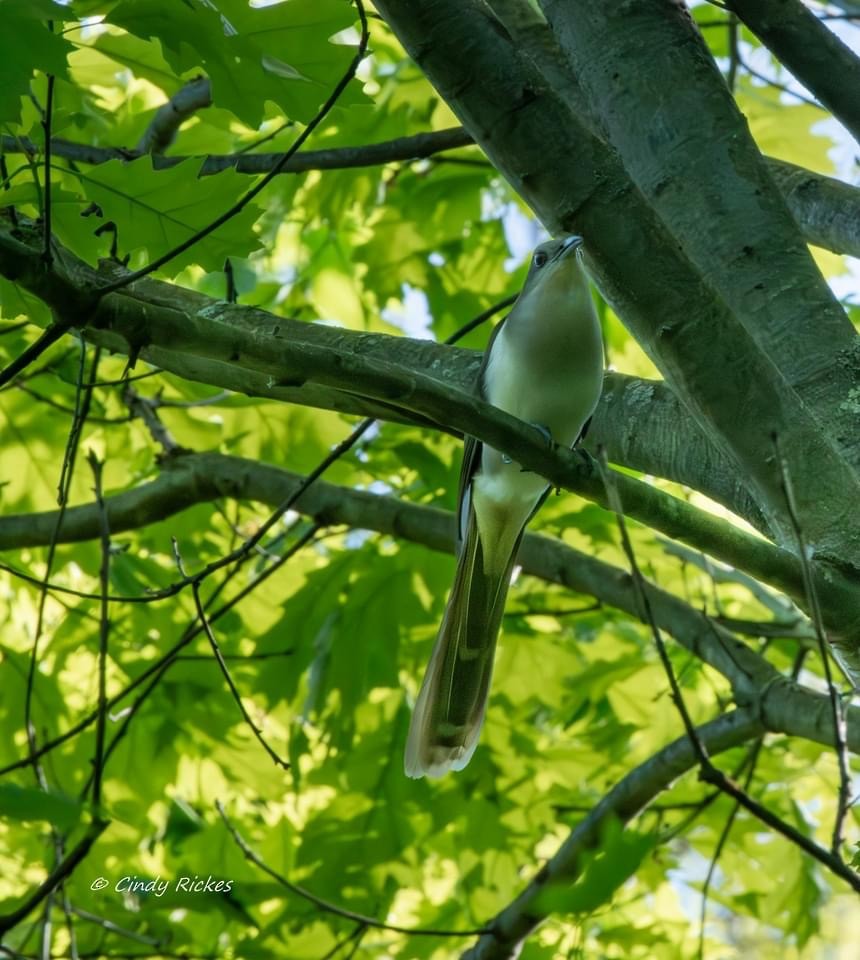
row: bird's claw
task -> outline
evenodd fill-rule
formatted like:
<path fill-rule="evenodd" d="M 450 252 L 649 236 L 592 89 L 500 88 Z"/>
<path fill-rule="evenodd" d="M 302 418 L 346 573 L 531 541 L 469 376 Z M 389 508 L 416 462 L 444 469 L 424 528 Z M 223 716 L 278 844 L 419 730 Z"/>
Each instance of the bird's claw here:
<path fill-rule="evenodd" d="M 546 425 L 534 422 L 530 423 L 530 425 L 540 432 L 546 441 L 548 448 L 551 449 L 556 445 L 551 431 Z M 506 458 L 503 454 L 503 462 L 508 463 L 512 462 L 510 458 Z M 525 468 L 521 468 L 520 472 L 532 472 L 534 471 L 529 471 Z"/>

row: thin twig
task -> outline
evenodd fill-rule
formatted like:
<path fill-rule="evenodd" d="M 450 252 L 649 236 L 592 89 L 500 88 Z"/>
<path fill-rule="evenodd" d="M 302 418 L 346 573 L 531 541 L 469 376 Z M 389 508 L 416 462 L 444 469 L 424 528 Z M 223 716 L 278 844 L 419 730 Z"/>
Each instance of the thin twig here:
<path fill-rule="evenodd" d="M 439 156 L 440 152 L 476 146 L 473 139 L 461 126 L 421 133 L 369 144 L 303 151 L 294 154 L 279 170 L 279 174 L 300 174 L 316 170 L 321 171 L 364 168 L 429 159 L 453 162 L 455 158 Z M 287 125 L 253 143 L 227 154 L 153 156 L 152 163 L 155 170 L 168 169 L 192 159 L 200 161 L 199 176 L 214 175 L 230 169 L 242 174 L 264 174 L 279 165 L 284 156 L 282 152 L 248 153 L 292 124 Z M 127 161 L 135 152 L 122 148 L 98 146 L 55 138 L 52 145 L 53 155 L 75 162 L 97 165 L 114 160 Z M 6 153 L 20 153 L 29 158 L 40 155 L 40 146 L 24 137 L 0 136 L 0 149 Z M 484 166 L 491 166 L 485 161 L 475 161 Z"/>
<path fill-rule="evenodd" d="M 71 329 L 71 322 L 59 320 L 55 320 L 51 325 L 44 330 L 34 343 L 30 344 L 22 353 L 8 364 L 0 373 L 0 387 L 3 387 L 25 370 L 25 369 Z"/>
<path fill-rule="evenodd" d="M 708 897 L 714 873 L 721 855 L 737 816 L 741 808 L 740 802 L 735 801 L 723 826 L 708 867 L 701 894 L 698 951 L 698 960 L 704 960 L 704 944 Z M 752 747 L 752 759 L 743 783 L 743 789 L 748 790 L 754 774 L 756 765 L 764 740 L 759 737 Z"/>
<path fill-rule="evenodd" d="M 225 260 L 224 269 L 226 284 L 225 298 L 226 302 L 234 304 L 238 302 L 238 296 L 236 287 L 233 263 L 229 256 Z"/>
<path fill-rule="evenodd" d="M 262 731 L 250 716 L 243 702 L 241 694 L 235 684 L 225 661 L 201 600 L 199 587 L 199 583 L 193 582 L 191 588 L 196 611 L 200 623 L 209 642 L 218 665 L 244 720 L 251 730 L 255 737 L 275 764 L 286 770 L 290 768 L 290 764 L 279 755 L 269 744 L 265 738 Z M 172 538 L 174 553 L 178 569 L 184 576 L 184 571 L 180 552 L 176 539 Z"/>
<path fill-rule="evenodd" d="M 805 104 L 813 107 L 823 112 L 827 112 L 826 108 L 816 101 L 804 95 L 793 90 L 784 84 L 770 78 L 751 67 L 739 54 L 738 63 L 751 76 L 765 84 L 793 97 Z"/>
<path fill-rule="evenodd" d="M 361 939 L 364 935 L 368 928 L 366 925 L 361 924 L 356 926 L 348 933 L 334 944 L 332 948 L 323 955 L 319 960 L 331 960 L 343 949 L 352 943 L 360 943 Z"/>
<path fill-rule="evenodd" d="M 25 382 L 14 382 L 14 388 L 26 394 L 36 401 L 68 415 L 75 416 L 77 412 L 73 407 L 69 407 L 33 389 Z M 127 424 L 132 419 L 131 415 L 114 418 L 90 415 L 87 422 L 108 425 L 116 425 Z"/>
<path fill-rule="evenodd" d="M 229 819 L 220 800 L 215 800 L 215 806 L 234 841 L 248 860 L 287 890 L 313 904 L 322 911 L 338 916 L 364 926 L 415 936 L 446 937 L 465 937 L 478 936 L 490 931 L 485 928 L 458 931 L 430 928 L 410 928 L 386 923 L 336 905 L 319 897 L 306 889 L 288 880 L 265 863 L 249 846 Z"/>
<path fill-rule="evenodd" d="M 81 426 L 88 415 L 93 391 L 83 387 L 85 376 L 86 346 L 82 340 L 80 347 L 81 353 L 76 388 L 75 407 L 76 413 L 67 440 L 58 488 L 58 498 L 59 508 L 49 543 L 44 576 L 39 584 L 39 596 L 34 636 L 30 651 L 24 701 L 24 723 L 29 753 L 33 755 L 36 749 L 36 733 L 32 721 L 32 709 L 40 642 L 43 630 L 50 577 L 57 548 L 59 535 L 65 513 L 79 443 Z M 90 379 L 94 377 L 100 351 L 96 349 Z M 33 764 L 37 782 L 41 780 L 38 766 Z"/>
<path fill-rule="evenodd" d="M 729 65 L 727 73 L 727 84 L 730 90 L 734 95 L 736 86 L 737 73 L 740 62 L 739 51 L 739 25 L 737 15 L 731 12 L 726 22 L 728 33 L 729 59 Z"/>
<path fill-rule="evenodd" d="M 99 508 L 101 533 L 100 537 L 101 559 L 99 575 L 102 595 L 100 611 L 98 667 L 98 715 L 96 723 L 95 750 L 93 765 L 92 789 L 93 803 L 97 814 L 101 809 L 102 794 L 101 790 L 104 765 L 105 737 L 107 714 L 106 676 L 110 623 L 109 608 L 107 598 L 110 564 L 110 534 L 102 487 L 103 464 L 91 450 L 88 456 L 88 461 L 94 477 L 94 495 Z"/>
<path fill-rule="evenodd" d="M 818 594 L 810 565 L 808 551 L 798 513 L 787 461 L 782 453 L 778 435 L 773 432 L 772 440 L 779 469 L 782 489 L 791 526 L 796 539 L 806 594 L 830 701 L 835 735 L 835 746 L 840 782 L 835 820 L 832 833 L 831 848 L 834 855 L 839 856 L 843 838 L 844 821 L 848 810 L 851 790 L 847 742 L 847 727 L 844 707 L 831 670 L 829 651 Z"/>
<path fill-rule="evenodd" d="M 165 456 L 169 457 L 178 455 L 187 451 L 173 437 L 169 430 L 163 423 L 157 413 L 158 401 L 149 399 L 140 394 L 129 385 L 123 390 L 122 398 L 133 417 L 139 417 L 146 427 L 155 443 L 162 447 Z"/>
<path fill-rule="evenodd" d="M 108 702 L 109 709 L 114 707 L 145 682 L 151 680 L 124 714 L 122 723 L 107 748 L 105 755 L 105 763 L 126 734 L 132 719 L 172 665 L 181 658 L 177 655 L 204 631 L 196 616 L 193 622 L 171 649 L 149 666 L 133 681 Z M 241 589 L 237 594 L 208 616 L 209 622 L 214 623 L 234 608 L 309 543 L 314 539 L 317 528 L 313 525 L 274 563 Z M 75 736 L 92 723 L 97 715 L 93 712 L 61 736 L 43 745 L 42 752 L 52 749 Z M 225 586 L 228 581 L 238 573 L 241 568 L 238 563 L 226 576 L 213 595 Z M 24 764 L 19 761 L 14 765 L 0 770 L 1 775 Z M 89 780 L 84 786 L 83 796 L 88 789 Z M 206 605 L 213 599 L 211 595 Z"/>
<path fill-rule="evenodd" d="M 157 947 L 164 945 L 164 941 L 151 937 L 121 927 L 109 919 L 101 917 L 86 910 L 72 906 L 71 909 L 74 914 L 84 920 L 100 927 L 107 931 L 142 944 Z"/>
<path fill-rule="evenodd" d="M 209 77 L 199 76 L 189 81 L 157 110 L 136 147 L 136 152 L 142 154 L 148 153 L 157 154 L 163 153 L 175 138 L 181 124 L 197 111 L 211 105 L 212 101 Z"/>
<path fill-rule="evenodd" d="M 93 389 L 84 385 L 84 369 L 86 354 L 86 343 L 81 339 L 81 357 L 77 381 L 73 419 L 65 450 L 58 487 L 58 502 L 61 508 L 66 506 L 81 435 L 85 423 L 89 418 Z M 101 357 L 101 348 L 97 347 L 94 351 L 89 380 L 95 377 Z"/>

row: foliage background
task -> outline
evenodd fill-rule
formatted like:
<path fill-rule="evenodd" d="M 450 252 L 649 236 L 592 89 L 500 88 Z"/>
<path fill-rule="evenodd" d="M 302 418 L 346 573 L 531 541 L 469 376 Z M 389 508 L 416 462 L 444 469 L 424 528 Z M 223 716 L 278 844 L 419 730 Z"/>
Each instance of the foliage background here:
<path fill-rule="evenodd" d="M 104 811 L 111 823 L 57 893 L 6 934 L 6 955 L 69 957 L 444 957 L 459 954 L 471 938 L 415 936 L 351 921 L 289 891 L 242 856 L 215 803 L 269 868 L 329 903 L 397 927 L 473 931 L 502 909 L 610 786 L 682 732 L 648 628 L 627 614 L 533 577 L 522 575 L 511 592 L 482 746 L 465 772 L 438 782 L 405 780 L 401 763 L 409 711 L 444 605 L 454 559 L 405 538 L 288 513 L 223 589 L 228 598 L 255 580 L 314 523 L 314 538 L 213 625 L 245 707 L 290 769 L 274 766 L 240 714 L 203 635 L 184 648 L 138 706 L 103 770 Z M 50 134 L 88 147 L 135 147 L 165 101 L 201 72 L 210 78 L 213 104 L 190 115 L 166 155 L 189 158 L 162 170 L 149 155 L 95 165 L 56 154 L 50 166 L 52 227 L 56 240 L 93 266 L 115 249 L 135 269 L 193 234 L 240 197 L 253 180 L 235 169 L 197 178 L 201 156 L 281 151 L 313 117 L 354 54 L 356 10 L 340 0 L 295 0 L 255 9 L 238 0 L 187 3 L 2 0 L 0 115 L 4 137 L 4 204 L 33 219 L 44 209 L 46 74 L 54 75 Z M 447 338 L 465 322 L 518 290 L 539 225 L 477 148 L 467 146 L 420 160 L 280 175 L 235 218 L 158 271 L 158 277 L 224 300 L 229 257 L 239 302 L 283 316 L 371 333 Z M 250 397 L 165 373 L 140 359 L 131 385 L 152 412 L 147 423 L 122 381 L 126 360 L 66 335 L 0 394 L 3 515 L 52 510 L 79 394 L 80 369 L 93 382 L 67 502 L 92 503 L 94 479 L 85 452 L 103 460 L 103 487 L 110 497 L 157 479 L 172 456 L 151 429 L 154 415 L 180 447 L 309 473 L 355 425 L 355 416 Z M 595 872 L 555 900 L 552 918 L 526 944 L 521 956 L 694 957 L 703 881 L 734 805 L 689 774 L 678 779 L 623 833 L 609 828 Z M 849 957 L 857 895 L 743 811 L 736 815 L 710 886 L 705 943 L 707 957 Z M 40 588 L 7 571 L 1 578 L 0 767 L 26 756 L 25 700 L 31 651 L 39 636 L 32 713 L 38 742 L 68 731 L 98 704 L 100 601 L 50 591 L 40 615 Z M 87 791 L 95 745 L 92 725 L 43 757 L 37 783 L 32 767 L 13 770 L 0 782 L 0 914 L 13 910 L 76 842 L 96 812 Z M 826 174 L 857 175 L 844 164 L 845 138 L 818 107 L 758 76 L 798 88 L 753 36 L 718 8 L 701 5 L 693 10 L 762 151 Z M 309 144 L 310 149 L 358 146 L 451 127 L 458 122 L 379 18 L 373 17 L 369 55 Z M 260 526 L 272 506 L 225 496 L 110 537 L 110 592 L 138 597 L 178 579 L 172 539 L 189 571 L 220 559 Z M 649 579 L 701 609 L 740 621 L 791 621 L 783 638 L 747 638 L 782 672 L 797 664 L 807 685 L 821 690 L 821 674 L 795 607 L 690 553 L 680 557 L 646 526 L 632 524 L 636 556 Z M 459 440 L 442 431 L 386 421 L 328 469 L 327 482 L 450 511 L 456 488 Z M 826 846 L 836 801 L 837 766 L 832 749 L 808 741 L 770 734 L 763 743 L 733 748 L 719 762 L 749 779 L 749 792 Z M 126 690 L 198 621 L 188 589 L 160 602 L 111 604 L 107 691 Z M 550 499 L 534 524 L 542 532 L 626 570 L 613 514 L 567 493 Z M 74 590 L 98 593 L 103 552 L 97 538 L 55 548 L 8 545 L 7 564 Z M 17 357 L 49 321 L 46 307 L 8 276 L 0 281 L 3 355 Z M 675 644 L 670 651 L 693 719 L 703 723 L 725 710 L 731 694 L 725 679 Z M 608 364 L 621 374 L 654 378 L 656 369 L 601 300 Z M 118 880 L 211 876 L 233 880 L 229 894 L 119 894 Z M 848 258 L 816 248 L 816 261 L 850 308 L 858 291 Z M 726 511 L 694 491 L 649 476 L 648 482 L 719 515 Z M 108 742 L 128 717 L 128 697 L 108 716 Z M 488 334 L 484 325 L 463 342 L 480 350 Z M 847 840 L 857 842 L 859 819 L 852 808 Z M 25 139 L 36 146 L 32 158 L 14 147 Z"/>

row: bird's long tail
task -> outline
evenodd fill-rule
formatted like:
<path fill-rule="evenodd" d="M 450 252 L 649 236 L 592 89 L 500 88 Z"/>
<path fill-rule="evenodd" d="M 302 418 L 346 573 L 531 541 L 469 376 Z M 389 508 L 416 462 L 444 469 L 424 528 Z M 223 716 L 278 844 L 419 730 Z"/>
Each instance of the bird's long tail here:
<path fill-rule="evenodd" d="M 479 530 L 474 508 L 470 507 L 467 527 L 448 604 L 414 710 L 405 751 L 405 772 L 410 777 L 438 777 L 450 770 L 460 770 L 468 763 L 475 749 L 485 713 L 497 639 L 514 561 L 522 532 L 520 524 L 513 530 Z"/>

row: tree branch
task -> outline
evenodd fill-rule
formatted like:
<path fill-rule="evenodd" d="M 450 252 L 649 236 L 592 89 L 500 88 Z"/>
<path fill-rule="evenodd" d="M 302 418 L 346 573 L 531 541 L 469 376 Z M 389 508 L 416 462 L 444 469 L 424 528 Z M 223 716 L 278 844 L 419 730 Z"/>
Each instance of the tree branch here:
<path fill-rule="evenodd" d="M 574 453 L 549 450 L 544 442 L 535 443 L 535 431 L 447 380 L 446 349 L 423 341 L 356 333 L 323 326 L 293 322 L 259 311 L 214 301 L 179 287 L 146 281 L 101 301 L 86 317 L 99 342 L 127 354 L 139 351 L 143 357 L 161 365 L 162 351 L 143 344 L 167 343 L 171 352 L 195 351 L 221 368 L 230 365 L 240 376 L 247 367 L 275 382 L 287 382 L 311 392 L 321 386 L 377 400 L 385 410 L 407 410 L 424 422 L 469 433 L 508 451 L 524 467 L 546 476 L 555 486 L 575 485 L 576 492 L 602 503 L 605 494 L 597 473 Z M 674 538 L 678 538 L 795 594 L 799 580 L 796 563 L 789 555 L 647 485 L 624 478 L 624 498 L 631 515 Z M 67 276 L 47 275 L 33 264 L 32 252 L 18 239 L 0 232 L 0 269 L 50 303 L 82 298 L 95 281 L 91 269 L 66 257 Z M 411 369 L 390 360 L 402 356 Z M 438 372 L 444 382 L 432 379 Z"/>
<path fill-rule="evenodd" d="M 105 499 L 105 518 L 114 535 L 160 521 L 196 503 L 223 497 L 275 506 L 286 500 L 305 478 L 285 470 L 222 454 L 188 454 L 166 461 L 158 480 Z M 295 501 L 293 508 L 310 517 L 320 526 L 343 524 L 356 529 L 370 529 L 419 542 L 435 550 L 451 551 L 455 540 L 451 513 L 361 491 L 356 491 L 318 480 Z M 755 697 L 759 688 L 778 676 L 766 663 L 700 613 L 669 593 L 651 587 L 650 597 L 661 626 L 701 658 L 730 679 L 739 699 Z M 592 596 L 637 618 L 640 610 L 629 578 L 619 570 L 548 537 L 527 534 L 519 559 L 527 572 L 580 593 Z M 0 549 L 39 545 L 47 541 L 57 521 L 55 512 L 0 518 Z M 97 503 L 67 509 L 58 533 L 58 542 L 79 542 L 100 536 L 101 512 Z"/>
<path fill-rule="evenodd" d="M 831 393 L 832 368 L 837 351 L 857 349 L 855 331 L 816 267 L 765 168 L 764 161 L 722 77 L 686 9 L 669 0 L 648 3 L 589 4 L 586 0 L 542 0 L 543 9 L 595 116 L 604 125 L 629 174 L 708 281 L 716 287 L 751 336 L 810 405 L 817 409 L 824 429 L 831 430 L 821 405 L 832 411 L 845 396 Z M 859 443 L 860 438 L 850 437 L 845 443 Z M 652 135 L 655 122 L 661 135 Z"/>
<path fill-rule="evenodd" d="M 485 932 L 481 930 L 465 930 L 461 931 L 435 928 L 407 927 L 389 924 L 368 916 L 360 914 L 325 900 L 286 878 L 269 866 L 254 852 L 229 819 L 220 800 L 215 800 L 216 808 L 232 838 L 246 859 L 256 867 L 274 880 L 279 885 L 291 893 L 311 903 L 322 912 L 337 916 L 362 926 L 416 936 L 451 938 L 463 938 Z"/>
<path fill-rule="evenodd" d="M 777 160 L 768 160 L 768 171 L 781 191 L 794 217 L 803 230 L 808 242 L 836 252 L 860 258 L 860 209 L 858 205 L 858 189 L 833 178 L 819 175 L 792 164 Z"/>
<path fill-rule="evenodd" d="M 215 154 L 201 156 L 201 176 L 213 175 L 229 169 L 245 174 L 264 174 L 278 167 L 278 174 L 297 174 L 315 170 L 332 170 L 368 167 L 428 158 L 444 151 L 475 145 L 472 137 L 461 126 L 417 134 L 373 144 L 304 151 L 295 154 L 282 164 L 284 152 Z M 83 144 L 55 137 L 52 142 L 53 155 L 76 162 L 97 165 L 114 159 L 127 160 L 139 156 L 143 149 L 132 150 Z M 0 147 L 4 153 L 26 153 L 31 156 L 40 155 L 42 147 L 31 140 L 5 135 L 0 138 Z M 180 164 L 191 158 L 185 155 L 153 156 L 153 168 L 166 169 Z"/>
<path fill-rule="evenodd" d="M 287 383 L 312 393 L 321 387 L 375 400 L 383 409 L 408 412 L 425 423 L 470 434 L 511 455 L 523 467 L 546 477 L 553 485 L 568 488 L 602 504 L 606 495 L 595 468 L 570 451 L 550 450 L 533 429 L 447 382 L 446 348 L 423 341 L 352 332 L 278 318 L 264 312 L 215 301 L 180 287 L 146 280 L 101 300 L 82 317 L 86 335 L 111 348 L 161 364 L 164 353 L 150 344 L 167 344 L 170 352 L 191 353 L 237 375 L 239 390 L 245 370 L 252 370 L 273 383 Z M 673 538 L 679 539 L 761 579 L 803 602 L 802 579 L 795 557 L 654 488 L 626 477 L 618 480 L 629 515 Z M 46 273 L 39 265 L 37 250 L 9 232 L 0 230 L 0 271 L 58 308 L 65 303 L 87 303 L 87 291 L 99 282 L 97 273 L 64 252 L 64 273 Z M 827 569 L 816 584 L 827 610 L 828 628 L 839 628 L 845 656 L 850 660 L 860 632 L 860 591 L 855 580 L 837 568 Z M 804 453 L 811 458 L 818 444 L 811 443 Z M 819 485 L 823 497 L 827 480 L 821 475 Z"/>
<path fill-rule="evenodd" d="M 157 111 L 141 138 L 135 152 L 139 154 L 162 154 L 173 141 L 182 123 L 197 111 L 212 105 L 210 80 L 206 77 L 199 76 L 189 81 L 162 106 Z"/>
<path fill-rule="evenodd" d="M 860 257 L 860 188 L 773 158 L 766 158 L 768 170 L 782 191 L 787 204 L 808 242 L 837 253 Z M 369 167 L 431 158 L 447 151 L 476 145 L 472 137 L 462 126 L 412 135 L 372 144 L 300 152 L 290 158 L 278 173 L 299 174 L 314 170 L 334 170 Z M 214 175 L 228 169 L 247 174 L 264 174 L 277 166 L 285 154 L 279 153 L 241 153 L 201 156 L 200 176 Z M 140 156 L 139 151 L 115 147 L 89 145 L 54 137 L 50 145 L 54 155 L 77 163 L 98 164 L 117 159 L 125 161 Z M 33 158 L 41 154 L 41 146 L 26 138 L 3 135 L 0 139 L 0 152 L 11 154 L 24 152 Z M 152 159 L 154 169 L 165 169 L 182 163 L 192 157 L 154 155 Z M 802 181 L 803 192 L 793 188 Z"/>
<path fill-rule="evenodd" d="M 246 333 L 264 346 L 282 349 L 284 341 L 296 344 L 296 361 L 289 370 L 275 370 L 270 363 L 259 363 L 236 344 L 239 361 L 230 361 L 230 352 L 212 352 L 213 332 L 208 319 L 219 325 L 223 302 L 152 280 L 135 288 L 112 314 L 111 329 L 100 320 L 85 333 L 88 339 L 118 353 L 135 354 L 178 376 L 248 395 L 414 424 L 437 426 L 420 414 L 327 385 L 303 381 L 299 373 L 301 345 L 308 340 L 347 355 L 354 353 L 395 360 L 408 369 L 428 371 L 441 382 L 459 390 L 472 391 L 481 359 L 474 351 L 454 349 L 429 341 L 354 332 L 292 320 L 254 308 L 231 306 L 228 323 L 237 334 Z M 596 439 L 606 448 L 610 461 L 694 487 L 769 534 L 767 525 L 731 462 L 718 452 L 680 404 L 666 384 L 609 372 L 585 447 L 594 450 Z M 21 240 L 30 236 L 23 225 L 6 233 L 0 227 L 0 273 L 14 279 L 29 277 L 30 290 L 53 303 L 64 303 L 75 321 L 92 316 L 85 307 L 69 310 L 68 303 L 85 302 L 88 290 L 110 274 L 105 266 L 97 273 L 60 247 L 65 273 L 63 282 L 55 287 L 50 276 L 39 276 L 38 265 Z M 155 308 L 165 324 L 148 322 Z M 56 340 L 63 332 L 52 326 Z"/>
<path fill-rule="evenodd" d="M 728 6 L 814 96 L 860 141 L 860 59 L 799 0 L 727 0 Z"/>
<path fill-rule="evenodd" d="M 673 595 L 646 582 L 645 588 L 656 623 L 689 651 L 728 678 L 737 704 L 751 707 L 766 729 L 831 745 L 836 741 L 828 699 L 781 676 L 773 667 L 706 616 Z M 454 552 L 455 522 L 451 513 L 362 492 L 349 490 L 318 481 L 295 502 L 295 507 L 324 525 L 346 524 L 361 529 L 371 529 L 422 544 L 434 550 Z M 530 533 L 525 536 L 518 560 L 528 573 L 577 592 L 599 598 L 604 603 L 638 618 L 640 610 L 630 577 L 624 571 L 576 551 L 555 539 Z M 270 467 L 216 455 L 190 455 L 187 460 L 200 460 L 199 475 L 201 479 L 219 475 L 219 463 L 231 478 L 222 495 L 280 504 L 304 478 Z M 107 702 L 112 710 L 148 678 L 159 673 L 203 629 L 188 630 L 179 643 Z M 130 512 L 132 505 L 123 494 L 105 501 L 111 524 L 135 523 Z M 90 713 L 64 733 L 39 747 L 39 757 L 77 735 L 96 720 L 97 712 Z M 847 743 L 852 752 L 860 754 L 860 709 L 849 710 Z M 26 757 L 1 769 L 0 774 L 28 765 L 35 757 Z M 211 623 L 235 605 L 236 597 L 210 615 Z M 72 508 L 73 523 L 92 520 L 74 511 L 92 508 Z M 154 503 L 150 505 L 155 520 L 159 517 Z"/>

